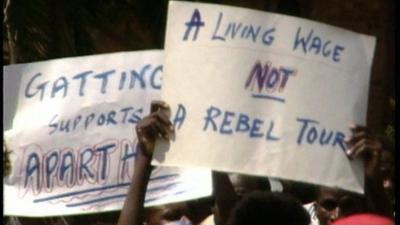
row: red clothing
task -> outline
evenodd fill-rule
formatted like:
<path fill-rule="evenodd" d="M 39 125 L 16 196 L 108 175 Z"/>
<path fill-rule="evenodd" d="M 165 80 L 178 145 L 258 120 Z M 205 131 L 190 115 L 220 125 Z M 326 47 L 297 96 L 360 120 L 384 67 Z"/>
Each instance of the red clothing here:
<path fill-rule="evenodd" d="M 338 220 L 333 223 L 333 225 L 395 225 L 394 221 L 388 218 L 379 215 L 373 214 L 355 214 L 357 215 L 352 215 Z"/>

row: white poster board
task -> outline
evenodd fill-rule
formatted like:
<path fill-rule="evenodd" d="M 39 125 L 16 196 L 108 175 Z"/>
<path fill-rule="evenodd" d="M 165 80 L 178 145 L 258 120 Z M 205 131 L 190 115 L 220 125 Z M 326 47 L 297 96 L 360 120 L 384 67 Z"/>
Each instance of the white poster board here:
<path fill-rule="evenodd" d="M 164 165 L 211 168 L 217 170 L 284 178 L 293 180 L 338 187 L 357 192 L 363 192 L 363 173 L 360 162 L 350 163 L 345 154 L 344 139 L 351 123 L 365 125 L 371 61 L 373 57 L 375 38 L 328 25 L 294 17 L 228 6 L 173 1 L 169 3 L 165 48 L 166 55 L 162 95 L 162 99 L 169 103 L 173 109 L 182 108 L 186 115 L 180 121 L 175 140 L 168 144 L 159 143 L 155 158 L 157 163 Z"/>
<path fill-rule="evenodd" d="M 17 113 L 13 123 L 13 129 L 6 134 L 6 142 L 13 153 L 12 174 L 4 180 L 4 215 L 37 216 L 52 216 L 101 212 L 121 209 L 127 193 L 134 170 L 134 162 L 137 152 L 135 126 L 140 119 L 148 115 L 151 101 L 160 99 L 163 52 L 159 50 L 130 52 L 60 59 L 41 62 L 8 66 L 3 69 L 7 76 L 23 75 L 19 91 Z M 162 167 L 154 170 L 151 176 L 145 200 L 146 206 L 156 205 L 202 197 L 211 195 L 212 188 L 210 170 L 184 170 Z"/>

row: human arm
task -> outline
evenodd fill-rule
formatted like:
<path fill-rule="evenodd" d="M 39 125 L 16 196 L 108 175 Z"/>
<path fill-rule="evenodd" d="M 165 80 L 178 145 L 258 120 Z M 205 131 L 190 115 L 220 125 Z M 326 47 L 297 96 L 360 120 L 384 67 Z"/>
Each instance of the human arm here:
<path fill-rule="evenodd" d="M 385 193 L 383 182 L 383 177 L 380 169 L 382 152 L 384 151 L 382 141 L 375 136 L 366 126 L 355 125 L 350 128 L 351 132 L 351 136 L 347 142 L 349 148 L 347 152 L 349 159 L 362 158 L 364 162 L 365 176 L 365 194 L 368 206 L 374 212 L 387 216 L 392 216 L 393 210 L 389 197 Z"/>
<path fill-rule="evenodd" d="M 214 194 L 215 201 L 214 210 L 214 216 L 216 225 L 226 225 L 229 218 L 231 212 L 234 206 L 239 199 L 236 193 L 227 173 L 214 171 L 213 170 L 212 174 Z"/>
<path fill-rule="evenodd" d="M 163 102 L 152 102 L 151 110 L 151 114 L 139 122 L 136 127 L 136 131 L 138 140 L 137 156 L 135 160 L 135 168 L 130 187 L 118 221 L 118 225 L 141 225 L 143 221 L 142 214 L 143 216 L 143 208 L 146 190 L 151 172 L 151 162 L 156 140 L 159 137 L 168 140 L 173 129 L 168 117 L 170 109 L 169 109 L 168 105 Z"/>

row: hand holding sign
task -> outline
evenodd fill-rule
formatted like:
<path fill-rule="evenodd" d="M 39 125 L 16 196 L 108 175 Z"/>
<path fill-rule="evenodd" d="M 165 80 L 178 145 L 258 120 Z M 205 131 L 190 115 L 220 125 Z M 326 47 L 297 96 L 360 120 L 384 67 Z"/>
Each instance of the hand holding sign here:
<path fill-rule="evenodd" d="M 375 175 L 379 169 L 380 158 L 383 148 L 381 141 L 376 138 L 366 126 L 356 125 L 350 127 L 351 132 L 351 136 L 347 142 L 348 149 L 346 152 L 350 159 L 361 158 L 364 160 L 365 164 L 364 164 L 366 176 L 371 177 Z"/>
<path fill-rule="evenodd" d="M 158 101 L 153 101 L 151 104 L 151 114 L 142 120 L 137 124 L 136 129 L 139 145 L 142 151 L 146 156 L 151 158 L 154 150 L 156 138 L 161 137 L 167 140 L 171 137 L 171 135 L 174 131 L 172 124 L 169 119 L 170 113 L 170 109 L 168 105 L 164 102 Z"/>
<path fill-rule="evenodd" d="M 150 115 L 146 117 L 137 124 L 136 129 L 139 147 L 139 154 L 135 162 L 135 170 L 134 175 L 132 178 L 132 184 L 130 188 L 119 218 L 118 225 L 128 225 L 132 224 L 137 225 L 142 224 L 141 217 L 143 213 L 146 189 L 147 188 L 151 172 L 151 164 L 156 138 L 161 137 L 168 140 L 170 136 L 169 134 L 173 124 L 169 120 L 170 109 L 166 103 L 158 101 L 152 101 L 151 106 Z"/>
<path fill-rule="evenodd" d="M 391 217 L 393 210 L 391 202 L 391 194 L 384 190 L 384 178 L 381 170 L 383 158 L 382 158 L 384 149 L 382 141 L 377 138 L 368 127 L 359 125 L 350 126 L 351 134 L 347 142 L 348 149 L 346 152 L 350 159 L 354 159 L 361 158 L 364 162 L 364 168 L 366 181 L 365 188 L 365 195 L 370 205 L 372 205 L 372 209 L 381 214 Z"/>

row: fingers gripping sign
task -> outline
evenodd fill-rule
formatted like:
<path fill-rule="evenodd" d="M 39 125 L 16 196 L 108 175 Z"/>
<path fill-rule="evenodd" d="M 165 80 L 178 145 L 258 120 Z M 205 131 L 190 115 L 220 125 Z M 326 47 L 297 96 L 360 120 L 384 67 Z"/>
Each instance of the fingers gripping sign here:
<path fill-rule="evenodd" d="M 346 152 L 349 158 L 352 159 L 359 158 L 363 160 L 365 173 L 365 180 L 364 191 L 368 208 L 377 213 L 391 217 L 393 214 L 393 208 L 391 204 L 391 199 L 390 195 L 385 194 L 384 183 L 384 178 L 381 170 L 382 168 L 382 159 L 386 152 L 384 148 L 383 140 L 364 126 L 354 125 L 350 127 L 351 135 L 346 141 L 348 148 Z"/>
<path fill-rule="evenodd" d="M 171 115 L 171 111 L 169 105 L 162 101 L 153 101 L 151 104 L 151 110 L 150 114 L 138 123 L 136 127 L 136 131 L 140 147 L 143 154 L 151 157 L 153 153 L 155 145 L 156 139 L 160 137 L 168 141 L 174 132 L 173 126 L 169 119 Z"/>
<path fill-rule="evenodd" d="M 380 140 L 371 134 L 370 130 L 366 127 L 358 125 L 355 125 L 350 127 L 351 132 L 351 136 L 346 142 L 348 149 L 346 152 L 350 159 L 363 158 L 366 171 L 366 175 L 373 175 L 376 170 L 378 169 L 379 165 L 379 161 L 382 150 L 382 144 Z"/>

